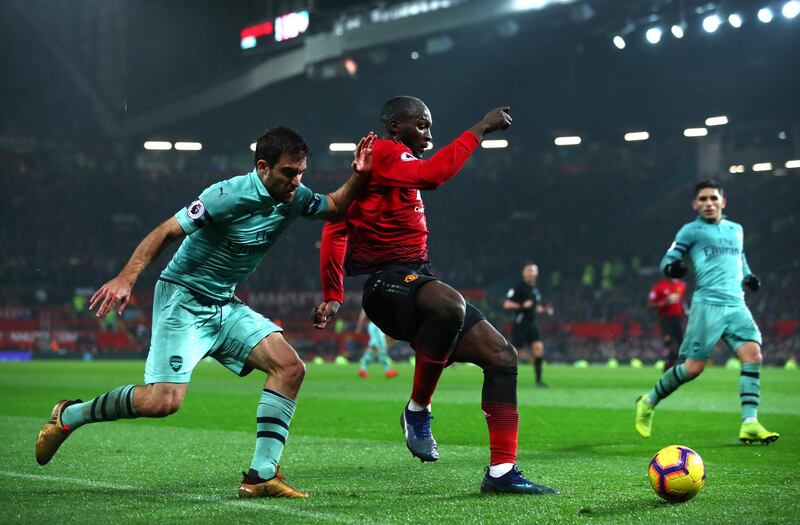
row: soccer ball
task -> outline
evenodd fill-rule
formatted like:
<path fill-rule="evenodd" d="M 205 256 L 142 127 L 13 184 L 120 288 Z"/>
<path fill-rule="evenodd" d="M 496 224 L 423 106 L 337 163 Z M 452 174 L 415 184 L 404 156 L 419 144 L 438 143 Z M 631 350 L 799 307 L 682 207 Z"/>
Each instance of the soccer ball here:
<path fill-rule="evenodd" d="M 663 499 L 671 503 L 684 502 L 690 500 L 700 492 L 705 485 L 706 471 L 702 458 L 694 451 L 687 447 L 679 445 L 670 445 L 660 450 L 651 460 L 648 469 L 649 481 L 654 491 Z"/>

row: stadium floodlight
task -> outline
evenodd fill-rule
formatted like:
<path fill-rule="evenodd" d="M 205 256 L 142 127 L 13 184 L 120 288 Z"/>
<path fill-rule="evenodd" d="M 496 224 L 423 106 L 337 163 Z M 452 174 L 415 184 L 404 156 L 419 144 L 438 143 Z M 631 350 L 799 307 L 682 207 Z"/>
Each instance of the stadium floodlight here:
<path fill-rule="evenodd" d="M 636 132 L 629 132 L 624 135 L 624 140 L 629 142 L 634 141 L 643 141 L 649 139 L 649 133 L 645 131 L 640 131 Z"/>
<path fill-rule="evenodd" d="M 255 142 L 250 144 L 250 150 L 254 152 L 255 152 L 256 148 L 256 144 Z"/>
<path fill-rule="evenodd" d="M 757 163 L 752 166 L 752 170 L 755 172 L 769 171 L 772 170 L 772 163 L 768 162 L 763 162 L 765 163 Z"/>
<path fill-rule="evenodd" d="M 741 16 L 737 13 L 733 13 L 728 16 L 728 22 L 732 27 L 737 28 L 737 29 L 741 27 L 743 23 L 743 20 Z"/>
<path fill-rule="evenodd" d="M 562 137 L 556 137 L 554 141 L 557 146 L 566 146 L 577 145 L 581 143 L 581 136 L 564 136 Z"/>
<path fill-rule="evenodd" d="M 198 151 L 202 149 L 202 144 L 198 142 L 176 142 L 174 145 L 174 149 L 182 151 Z"/>
<path fill-rule="evenodd" d="M 683 131 L 685 137 L 702 137 L 708 135 L 708 131 L 704 126 L 699 128 L 688 128 Z"/>
<path fill-rule="evenodd" d="M 720 17 L 716 14 L 712 14 L 704 18 L 702 24 L 704 30 L 709 33 L 714 33 L 719 28 L 722 23 Z"/>
<path fill-rule="evenodd" d="M 781 11 L 783 16 L 788 19 L 792 19 L 796 17 L 800 14 L 800 1 L 794 0 L 790 0 L 784 4 Z"/>
<path fill-rule="evenodd" d="M 144 149 L 149 150 L 163 151 L 172 149 L 172 143 L 165 141 L 146 141 L 144 144 Z"/>
<path fill-rule="evenodd" d="M 481 143 L 481 147 L 487 149 L 500 149 L 508 147 L 508 141 L 504 139 L 495 139 L 493 140 L 483 140 Z"/>
<path fill-rule="evenodd" d="M 332 143 L 328 145 L 331 152 L 352 152 L 356 150 L 357 146 L 355 143 Z"/>
<path fill-rule="evenodd" d="M 619 35 L 615 35 L 613 38 L 613 42 L 614 46 L 621 50 L 625 48 L 626 47 L 626 43 L 623 37 Z"/>
<path fill-rule="evenodd" d="M 647 41 L 651 44 L 656 44 L 660 42 L 662 35 L 662 29 L 658 27 L 652 27 L 646 31 L 645 36 Z"/>
<path fill-rule="evenodd" d="M 710 117 L 705 120 L 705 126 L 717 126 L 724 125 L 728 124 L 728 120 L 727 116 L 716 116 L 714 117 Z"/>
<path fill-rule="evenodd" d="M 684 37 L 686 26 L 686 22 L 680 22 L 682 23 L 671 25 L 671 33 L 675 38 L 680 39 Z"/>
<path fill-rule="evenodd" d="M 785 163 L 785 167 L 790 169 L 793 168 L 800 168 L 800 160 L 790 160 Z"/>
<path fill-rule="evenodd" d="M 758 19 L 763 23 L 769 23 L 773 20 L 774 16 L 773 11 L 768 7 L 764 7 L 759 10 L 757 14 Z"/>
<path fill-rule="evenodd" d="M 744 173 L 745 171 L 745 166 L 741 164 L 737 164 L 739 165 L 731 165 L 729 168 L 729 173 L 734 174 L 740 173 Z"/>
<path fill-rule="evenodd" d="M 540 9 L 544 8 L 547 4 L 547 0 L 515 0 L 513 4 L 513 9 L 517 11 L 522 11 L 529 10 Z"/>
<path fill-rule="evenodd" d="M 410 54 L 410 58 L 413 60 L 415 60 L 419 59 L 420 55 L 418 51 L 412 51 Z"/>

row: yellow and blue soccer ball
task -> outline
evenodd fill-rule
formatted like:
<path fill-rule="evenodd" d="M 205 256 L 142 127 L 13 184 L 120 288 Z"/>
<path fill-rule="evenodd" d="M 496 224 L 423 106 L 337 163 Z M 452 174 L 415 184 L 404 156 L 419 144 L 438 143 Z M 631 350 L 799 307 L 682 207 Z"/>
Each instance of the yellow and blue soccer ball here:
<path fill-rule="evenodd" d="M 684 502 L 690 500 L 700 492 L 705 485 L 706 475 L 705 465 L 700 455 L 690 448 L 679 445 L 670 445 L 660 450 L 651 460 L 648 469 L 649 481 L 654 491 L 663 499 L 671 503 Z"/>

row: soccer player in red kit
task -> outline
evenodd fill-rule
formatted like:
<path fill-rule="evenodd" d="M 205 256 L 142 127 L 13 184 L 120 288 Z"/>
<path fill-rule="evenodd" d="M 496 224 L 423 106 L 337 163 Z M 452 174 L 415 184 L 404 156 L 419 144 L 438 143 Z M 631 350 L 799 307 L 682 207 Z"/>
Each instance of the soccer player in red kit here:
<path fill-rule="evenodd" d="M 323 301 L 314 312 L 314 325 L 323 329 L 337 312 L 343 299 L 343 269 L 349 275 L 366 274 L 370 276 L 364 284 L 362 304 L 369 319 L 392 338 L 409 342 L 417 353 L 411 399 L 403 411 L 401 422 L 408 450 L 422 461 L 435 461 L 440 457 L 431 430 L 431 399 L 443 369 L 452 362 L 472 362 L 483 368 L 482 408 L 489 428 L 491 459 L 481 486 L 481 492 L 540 494 L 558 492 L 527 480 L 516 466 L 518 419 L 516 392 L 517 376 L 517 352 L 487 321 L 483 314 L 456 291 L 433 275 L 428 258 L 427 241 L 428 231 L 421 191 L 435 189 L 457 173 L 478 146 L 484 135 L 511 126 L 509 107 L 494 108 L 477 123 L 426 161 L 421 158 L 431 141 L 432 114 L 422 101 L 413 97 L 395 97 L 383 104 L 382 117 L 385 137 L 374 142 L 371 180 L 350 207 L 344 221 L 323 229 L 321 256 Z"/>
<path fill-rule="evenodd" d="M 676 364 L 680 347 L 683 341 L 683 320 L 685 316 L 684 301 L 686 290 L 686 285 L 682 280 L 674 278 L 664 278 L 655 284 L 649 293 L 648 302 L 651 307 L 658 309 L 664 346 L 665 372 Z"/>

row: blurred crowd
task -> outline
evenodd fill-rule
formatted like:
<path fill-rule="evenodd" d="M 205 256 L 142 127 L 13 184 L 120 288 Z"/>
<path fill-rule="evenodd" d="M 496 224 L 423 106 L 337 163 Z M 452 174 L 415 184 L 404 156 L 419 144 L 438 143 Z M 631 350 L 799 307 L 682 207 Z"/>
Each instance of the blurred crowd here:
<path fill-rule="evenodd" d="M 539 286 L 546 300 L 555 307 L 555 315 L 542 321 L 549 359 L 561 361 L 641 358 L 650 361 L 658 360 L 661 349 L 654 312 L 646 306 L 647 292 L 659 277 L 657 266 L 681 225 L 694 219 L 690 204 L 695 177 L 693 150 L 648 148 L 634 154 L 630 148 L 589 145 L 579 151 L 533 154 L 519 149 L 477 153 L 457 177 L 437 191 L 424 194 L 434 270 L 445 281 L 471 294 L 493 324 L 504 331 L 509 320 L 501 305 L 507 289 L 517 283 L 524 262 L 537 262 L 541 272 Z M 79 319 L 88 294 L 119 271 L 139 241 L 158 223 L 188 204 L 210 183 L 250 171 L 253 161 L 248 155 L 226 156 L 133 151 L 119 144 L 86 145 L 5 137 L 0 144 L 0 169 L 3 183 L 0 204 L 4 218 L 0 234 L 0 307 L 22 307 L 45 311 L 61 308 Z M 758 294 L 748 294 L 748 303 L 765 333 L 765 356 L 774 363 L 799 354 L 800 334 L 772 333 L 773 321 L 800 320 L 800 242 L 800 202 L 794 177 L 749 176 L 724 177 L 730 218 L 744 225 L 746 251 L 752 270 L 761 276 L 764 286 Z M 261 267 L 239 289 L 253 307 L 297 331 L 298 346 L 311 355 L 355 350 L 360 341 L 349 334 L 344 342 L 305 334 L 307 310 L 319 299 L 318 245 L 321 223 L 299 220 L 274 247 Z M 136 289 L 143 297 L 124 319 L 107 321 L 99 330 L 126 330 L 145 348 L 149 329 L 149 292 L 171 250 L 144 273 Z M 335 162 L 314 158 L 303 182 L 317 191 L 330 191 L 346 178 L 348 169 L 334 169 Z M 624 334 L 608 341 L 575 336 L 568 331 L 568 323 L 622 323 Z M 358 308 L 360 279 L 349 279 L 347 308 L 335 333 L 341 337 L 351 333 Z M 271 293 L 306 292 L 298 299 L 276 301 Z M 628 326 L 639 325 L 634 336 Z"/>

